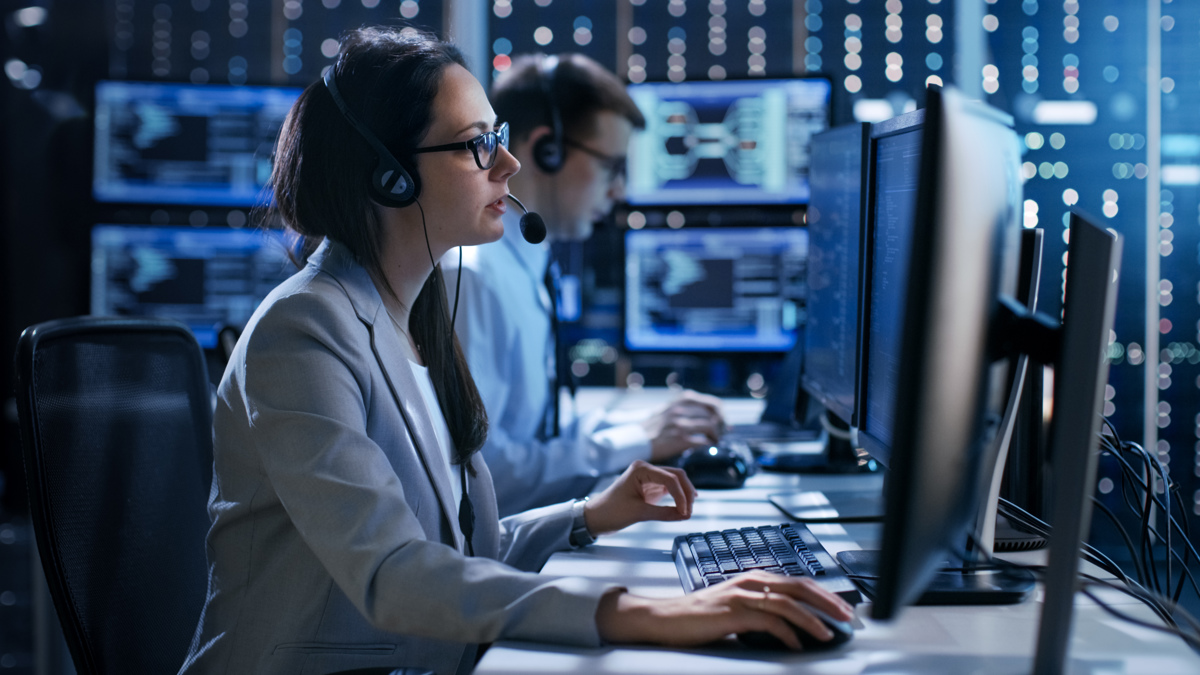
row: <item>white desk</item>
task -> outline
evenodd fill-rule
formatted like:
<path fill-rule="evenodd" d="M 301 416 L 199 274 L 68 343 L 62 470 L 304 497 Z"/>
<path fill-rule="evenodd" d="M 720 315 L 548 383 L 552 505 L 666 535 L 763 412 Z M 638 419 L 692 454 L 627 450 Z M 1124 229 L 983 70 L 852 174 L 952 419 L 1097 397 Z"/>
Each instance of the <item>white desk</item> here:
<path fill-rule="evenodd" d="M 676 650 L 653 647 L 616 646 L 597 649 L 578 649 L 546 644 L 504 641 L 494 645 L 477 666 L 478 675 L 557 673 L 610 673 L 658 675 L 676 673 L 753 675 L 798 672 L 842 675 L 876 673 L 1016 674 L 1030 672 L 1041 608 L 1040 597 L 1019 605 L 983 607 L 911 607 L 896 620 L 886 623 L 870 620 L 868 603 L 857 608 L 860 625 L 853 640 L 835 651 L 809 654 L 751 651 L 731 639 L 702 649 Z M 786 518 L 766 500 L 769 494 L 797 489 L 816 490 L 852 487 L 844 477 L 758 474 L 743 489 L 734 491 L 702 491 L 690 521 L 671 523 L 643 523 L 607 537 L 585 550 L 554 554 L 542 573 L 602 578 L 620 582 L 636 593 L 652 597 L 683 594 L 669 551 L 675 536 L 690 532 L 784 522 Z M 1194 675 L 1200 672 L 1200 659 L 1178 638 L 1120 622 L 1080 595 L 1077 602 L 1070 672 L 1080 674 L 1111 674 Z M 871 546 L 878 536 L 878 525 L 810 525 L 829 552 Z M 1151 611 L 1120 594 L 1105 593 L 1106 599 L 1142 619 L 1153 620 Z"/>

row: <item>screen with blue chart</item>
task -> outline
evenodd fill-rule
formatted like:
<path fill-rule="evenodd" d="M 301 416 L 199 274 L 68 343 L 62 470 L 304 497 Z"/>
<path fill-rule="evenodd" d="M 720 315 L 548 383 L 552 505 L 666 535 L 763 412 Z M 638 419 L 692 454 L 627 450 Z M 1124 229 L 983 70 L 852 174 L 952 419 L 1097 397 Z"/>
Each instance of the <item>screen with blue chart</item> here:
<path fill-rule="evenodd" d="M 786 351 L 795 344 L 797 330 L 804 322 L 808 244 L 808 231 L 797 227 L 697 228 L 628 230 L 625 241 L 625 344 L 632 351 L 694 351 L 749 352 Z"/>
<path fill-rule="evenodd" d="M 104 224 L 92 229 L 91 294 L 91 314 L 101 315 L 170 317 L 189 326 L 203 348 L 215 348 L 219 332 L 228 326 L 240 332 L 261 300 L 277 285 L 297 270 L 288 257 L 286 238 L 281 232 L 252 229 L 165 227 Z"/>
<path fill-rule="evenodd" d="M 270 175 L 273 147 L 281 125 L 301 89 L 291 88 L 104 81 L 96 86 L 93 194 L 97 201 L 116 203 L 148 203 L 220 206 L 250 206 L 270 200 L 264 189 Z"/>

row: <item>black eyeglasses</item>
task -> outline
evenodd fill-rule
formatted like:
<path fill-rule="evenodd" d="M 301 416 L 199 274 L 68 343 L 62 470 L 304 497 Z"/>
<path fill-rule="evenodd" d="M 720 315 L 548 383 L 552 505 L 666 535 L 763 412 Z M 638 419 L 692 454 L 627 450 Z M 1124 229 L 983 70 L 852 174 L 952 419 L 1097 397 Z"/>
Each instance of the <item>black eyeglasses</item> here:
<path fill-rule="evenodd" d="M 600 161 L 608 173 L 608 178 L 610 182 L 619 177 L 624 177 L 626 174 L 626 156 L 612 156 L 594 149 L 586 145 L 570 139 L 564 139 L 564 145 L 580 150 Z"/>
<path fill-rule="evenodd" d="M 416 149 L 411 154 L 416 154 L 470 149 L 473 154 L 478 167 L 483 170 L 487 170 L 494 166 L 501 147 L 507 148 L 509 143 L 509 127 L 506 121 L 497 130 L 486 132 L 470 140 Z"/>

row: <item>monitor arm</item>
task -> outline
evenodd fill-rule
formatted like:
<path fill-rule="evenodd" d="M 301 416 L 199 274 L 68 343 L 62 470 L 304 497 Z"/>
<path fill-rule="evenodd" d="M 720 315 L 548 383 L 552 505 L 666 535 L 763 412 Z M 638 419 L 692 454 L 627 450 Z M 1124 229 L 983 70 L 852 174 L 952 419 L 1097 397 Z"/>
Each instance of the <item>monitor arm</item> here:
<path fill-rule="evenodd" d="M 999 300 L 998 313 L 994 319 L 989 352 L 993 361 L 1024 354 L 1037 363 L 1052 364 L 1058 361 L 1061 343 L 1061 331 L 1059 322 L 1051 317 L 1041 313 L 1030 311 L 1013 298 L 1003 295 Z"/>

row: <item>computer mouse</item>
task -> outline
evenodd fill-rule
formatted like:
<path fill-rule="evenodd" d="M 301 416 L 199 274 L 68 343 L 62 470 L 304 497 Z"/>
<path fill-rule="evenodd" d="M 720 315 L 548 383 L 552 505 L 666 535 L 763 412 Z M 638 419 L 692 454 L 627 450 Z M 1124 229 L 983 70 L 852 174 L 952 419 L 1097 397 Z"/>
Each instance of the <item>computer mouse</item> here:
<path fill-rule="evenodd" d="M 679 458 L 678 466 L 683 469 L 696 488 L 711 489 L 731 489 L 741 487 L 752 469 L 743 455 L 726 446 L 706 445 L 692 448 L 684 452 Z"/>
<path fill-rule="evenodd" d="M 800 605 L 813 614 L 833 633 L 833 638 L 828 641 L 823 641 L 805 631 L 793 626 L 794 631 L 803 646 L 804 651 L 814 651 L 834 648 L 849 641 L 854 636 L 854 628 L 851 622 L 838 620 L 802 601 Z M 737 635 L 739 641 L 751 648 L 772 650 L 789 649 L 786 644 L 770 633 L 764 632 L 746 632 Z"/>

